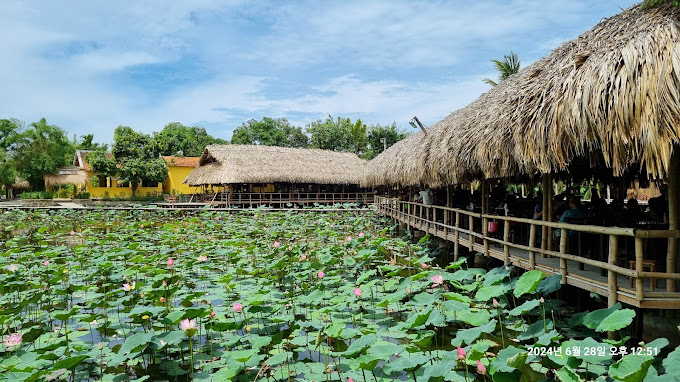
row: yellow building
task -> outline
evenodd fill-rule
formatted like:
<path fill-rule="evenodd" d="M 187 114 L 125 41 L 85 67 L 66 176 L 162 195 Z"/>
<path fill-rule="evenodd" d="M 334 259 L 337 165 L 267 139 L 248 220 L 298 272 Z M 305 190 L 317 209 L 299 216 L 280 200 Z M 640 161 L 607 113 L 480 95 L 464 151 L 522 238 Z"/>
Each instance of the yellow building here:
<path fill-rule="evenodd" d="M 199 158 L 191 157 L 164 157 L 168 168 L 168 176 L 165 182 L 154 185 L 142 185 L 137 188 L 136 193 L 137 196 L 159 196 L 164 193 L 173 194 L 192 194 L 195 188 L 181 183 L 187 175 L 198 165 Z M 87 171 L 90 180 L 85 187 L 84 192 L 90 193 L 90 198 L 130 198 L 132 195 L 132 188 L 130 184 L 123 183 L 115 177 L 105 177 L 94 172 L 92 166 L 87 162 L 86 157 L 90 151 L 84 150 L 79 150 L 75 153 L 73 165 L 81 168 Z M 112 153 L 106 153 L 107 157 L 113 158 Z"/>

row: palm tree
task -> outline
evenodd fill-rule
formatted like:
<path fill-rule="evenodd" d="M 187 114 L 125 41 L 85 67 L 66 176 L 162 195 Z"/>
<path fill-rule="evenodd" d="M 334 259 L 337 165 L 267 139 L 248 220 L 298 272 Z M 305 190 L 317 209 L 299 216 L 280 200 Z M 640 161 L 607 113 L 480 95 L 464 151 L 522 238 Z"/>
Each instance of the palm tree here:
<path fill-rule="evenodd" d="M 499 74 L 499 82 L 504 80 L 513 74 L 517 73 L 520 68 L 520 62 L 518 58 L 517 54 L 511 51 L 509 55 L 505 55 L 503 61 L 496 59 L 492 59 L 491 61 L 495 66 Z M 499 84 L 491 79 L 485 78 L 484 82 L 493 86 L 497 86 Z"/>

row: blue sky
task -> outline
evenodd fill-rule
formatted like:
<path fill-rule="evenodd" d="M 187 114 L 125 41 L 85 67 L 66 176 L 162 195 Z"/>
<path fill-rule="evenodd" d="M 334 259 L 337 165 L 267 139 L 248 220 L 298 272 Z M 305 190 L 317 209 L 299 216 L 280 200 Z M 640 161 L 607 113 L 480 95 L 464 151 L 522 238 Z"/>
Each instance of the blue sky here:
<path fill-rule="evenodd" d="M 107 1 L 31 1 L 3 0 L 0 10 L 0 85 L 0 118 L 17 118 L 29 124 L 43 117 L 69 132 L 69 136 L 94 133 L 96 142 L 111 142 L 114 127 L 122 124 L 147 133 L 161 130 L 166 123 L 174 122 L 205 127 L 212 136 L 229 139 L 234 129 L 251 118 L 284 117 L 299 127 L 330 115 L 362 119 L 367 124 L 389 124 L 393 122 L 409 130 L 408 120 L 416 114 L 426 126 L 437 122 L 453 111 L 468 104 L 490 88 L 482 79 L 497 77 L 490 60 L 515 51 L 524 66 L 539 59 L 564 42 L 574 38 L 603 20 L 636 3 L 629 0 L 544 0 L 410 1 L 388 0 L 364 1 L 171 1 L 167 0 Z"/>

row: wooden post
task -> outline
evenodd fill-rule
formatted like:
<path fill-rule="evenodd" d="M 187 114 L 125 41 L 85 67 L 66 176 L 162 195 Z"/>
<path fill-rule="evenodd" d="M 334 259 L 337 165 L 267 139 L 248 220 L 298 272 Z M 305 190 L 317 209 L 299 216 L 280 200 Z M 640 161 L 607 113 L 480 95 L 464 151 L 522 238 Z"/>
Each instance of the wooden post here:
<path fill-rule="evenodd" d="M 616 304 L 618 299 L 617 292 L 618 288 L 617 283 L 617 275 L 613 270 L 608 270 L 608 306 L 612 307 Z M 614 235 L 610 235 L 609 240 L 609 245 L 608 264 L 612 265 L 616 265 L 617 261 L 618 253 L 618 236 Z"/>
<path fill-rule="evenodd" d="M 617 303 L 618 297 L 617 293 L 618 289 L 617 280 L 617 274 L 612 270 L 608 270 L 608 307 L 613 307 Z M 618 236 L 614 235 L 610 235 L 609 252 L 608 260 L 608 264 L 612 265 L 616 265 L 617 261 L 618 251 Z M 608 332 L 608 337 L 611 339 L 615 339 L 615 332 Z"/>
<path fill-rule="evenodd" d="M 530 248 L 535 248 L 536 234 L 536 225 L 532 224 L 530 224 L 529 245 Z M 531 250 L 529 252 L 529 260 L 530 270 L 534 270 L 535 268 L 536 261 L 535 260 L 535 252 Z"/>
<path fill-rule="evenodd" d="M 635 257 L 636 261 L 635 265 L 635 269 L 638 273 L 643 271 L 643 262 L 644 258 L 643 253 L 643 239 L 639 237 L 635 237 Z M 635 280 L 636 292 L 636 300 L 639 302 L 643 301 L 644 297 L 643 292 L 643 278 L 638 276 Z"/>
<path fill-rule="evenodd" d="M 560 254 L 565 255 L 568 251 L 568 230 L 562 227 L 560 235 Z M 567 283 L 567 259 L 560 257 L 560 272 L 562 277 L 561 281 L 562 285 Z"/>
<path fill-rule="evenodd" d="M 553 202 L 553 178 L 552 174 L 548 174 L 548 181 L 550 193 L 548 199 L 548 210 L 543 212 L 543 214 L 545 217 L 547 212 L 547 218 L 546 220 L 550 222 L 554 221 Z M 547 238 L 542 239 L 547 242 L 546 245 L 547 250 L 552 250 L 552 241 L 553 231 L 552 227 L 548 227 L 548 233 Z"/>
<path fill-rule="evenodd" d="M 504 264 L 509 266 L 510 262 L 510 247 L 508 243 L 509 243 L 510 237 L 510 221 L 505 219 L 504 224 Z"/>
<path fill-rule="evenodd" d="M 470 251 L 472 251 L 474 246 L 474 238 L 473 234 L 474 230 L 474 219 L 472 215 L 469 215 L 469 245 Z"/>
<path fill-rule="evenodd" d="M 673 148 L 673 152 L 670 163 L 668 177 L 668 207 L 669 213 L 668 217 L 669 223 L 669 230 L 678 230 L 679 196 L 680 189 L 679 185 L 680 159 L 680 147 L 676 144 Z M 666 266 L 666 272 L 671 273 L 677 272 L 677 263 L 678 241 L 676 237 L 668 238 L 668 248 Z M 666 281 L 667 292 L 676 292 L 676 281 L 670 279 Z"/>
<path fill-rule="evenodd" d="M 455 245 L 454 250 L 454 261 L 458 261 L 459 255 L 459 247 L 460 231 L 459 233 L 460 225 L 460 214 L 457 210 L 455 213 L 455 226 L 454 241 Z"/>
<path fill-rule="evenodd" d="M 481 180 L 482 202 L 482 214 L 484 215 L 488 214 L 489 208 L 489 199 L 487 198 L 489 189 L 489 181 L 485 178 Z M 482 232 L 483 236 L 484 256 L 489 256 L 488 226 L 488 219 L 485 215 L 482 218 Z"/>
<path fill-rule="evenodd" d="M 543 174 L 542 179 L 543 196 L 542 205 L 542 221 L 548 221 L 549 197 L 550 199 L 551 191 L 550 193 L 551 187 L 549 181 L 549 174 Z M 541 226 L 542 234 L 541 249 L 544 250 L 548 249 L 547 244 L 550 238 L 548 236 L 548 227 L 544 225 Z M 540 253 L 542 258 L 546 258 L 548 256 L 544 253 Z"/>

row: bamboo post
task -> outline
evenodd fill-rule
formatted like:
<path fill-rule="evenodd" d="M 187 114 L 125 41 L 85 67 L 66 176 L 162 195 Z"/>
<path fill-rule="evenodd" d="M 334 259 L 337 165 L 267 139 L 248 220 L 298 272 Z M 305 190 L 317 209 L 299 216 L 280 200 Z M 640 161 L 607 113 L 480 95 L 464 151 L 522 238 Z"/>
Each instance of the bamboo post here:
<path fill-rule="evenodd" d="M 543 215 L 546 216 L 547 211 L 547 218 L 546 220 L 550 222 L 554 221 L 553 202 L 553 178 L 552 174 L 548 174 L 548 181 L 550 193 L 548 199 L 548 210 L 543 212 Z M 548 227 L 548 233 L 547 237 L 542 240 L 546 240 L 546 247 L 548 251 L 552 250 L 552 241 L 553 231 L 552 227 Z"/>
<path fill-rule="evenodd" d="M 474 238 L 473 234 L 474 230 L 474 219 L 472 215 L 469 215 L 468 222 L 469 220 L 469 245 L 470 251 L 472 251 L 474 247 Z"/>
<path fill-rule="evenodd" d="M 680 153 L 680 147 L 675 144 L 669 167 L 668 182 L 668 190 L 669 230 L 678 230 L 679 196 L 679 189 Z M 676 237 L 668 237 L 668 248 L 666 266 L 666 272 L 674 274 L 677 270 L 677 263 L 678 241 Z M 673 280 L 666 280 L 666 290 L 669 292 L 676 292 L 676 282 Z"/>
<path fill-rule="evenodd" d="M 482 202 L 482 215 L 483 213 L 482 222 L 482 229 L 484 252 L 484 256 L 489 256 L 488 226 L 488 219 L 485 215 L 489 213 L 489 201 L 488 197 L 489 189 L 489 185 L 488 180 L 484 178 L 481 180 Z"/>
<path fill-rule="evenodd" d="M 455 226 L 454 241 L 455 245 L 454 250 L 454 261 L 458 261 L 459 255 L 459 247 L 460 231 L 459 233 L 460 225 L 460 214 L 457 210 L 455 213 Z"/>
<path fill-rule="evenodd" d="M 531 249 L 535 248 L 536 234 L 536 225 L 532 224 L 530 224 L 529 245 Z M 536 261 L 535 260 L 535 252 L 531 250 L 529 252 L 529 262 L 530 270 L 534 270 L 535 268 Z"/>
<path fill-rule="evenodd" d="M 612 307 L 616 304 L 618 299 L 617 292 L 618 288 L 617 283 L 617 275 L 611 268 L 608 272 L 608 307 Z M 618 253 L 618 236 L 614 235 L 610 235 L 609 240 L 609 244 L 608 265 L 616 265 L 617 261 Z"/>
<path fill-rule="evenodd" d="M 635 280 L 636 294 L 636 298 L 638 302 L 642 302 L 644 298 L 643 291 L 643 278 L 639 276 L 639 272 L 643 272 L 643 259 L 644 261 L 643 252 L 643 238 L 639 237 L 635 237 L 635 260 L 636 258 L 635 269 L 637 273 L 638 271 L 638 276 Z"/>
<path fill-rule="evenodd" d="M 550 188 L 549 183 L 548 174 L 543 174 L 542 179 L 543 196 L 542 205 L 542 221 L 548 221 L 548 216 L 547 212 L 549 207 L 548 199 L 550 198 Z M 547 247 L 547 242 L 549 241 L 548 234 L 548 227 L 544 225 L 541 226 L 542 234 L 541 249 L 546 251 Z M 546 258 L 548 256 L 542 252 L 541 255 L 542 258 Z"/>
<path fill-rule="evenodd" d="M 562 227 L 560 234 L 560 254 L 563 255 L 567 254 L 568 250 L 568 230 Z M 561 281 L 562 285 L 567 283 L 567 261 L 564 257 L 560 257 L 560 272 L 562 277 Z"/>
<path fill-rule="evenodd" d="M 510 235 L 510 221 L 505 219 L 504 224 L 504 234 L 503 238 L 504 244 L 504 264 L 509 266 L 510 262 L 510 247 L 508 243 L 509 243 Z"/>

